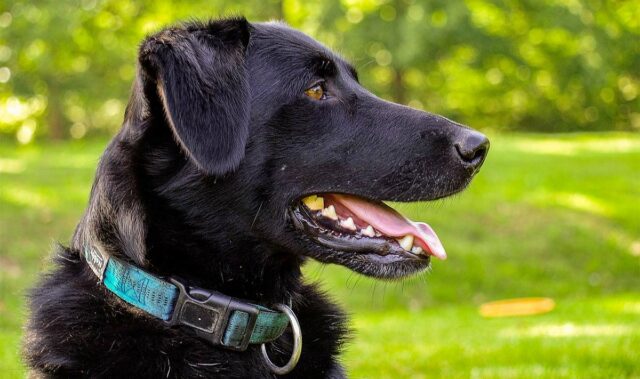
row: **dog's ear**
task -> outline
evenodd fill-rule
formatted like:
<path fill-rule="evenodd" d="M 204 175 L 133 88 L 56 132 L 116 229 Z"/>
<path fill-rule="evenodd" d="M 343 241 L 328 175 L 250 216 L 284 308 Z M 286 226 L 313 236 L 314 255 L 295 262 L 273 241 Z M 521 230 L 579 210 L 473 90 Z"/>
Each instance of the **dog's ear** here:
<path fill-rule="evenodd" d="M 221 175 L 237 168 L 244 155 L 249 130 L 249 92 L 245 64 L 245 53 L 250 37 L 250 25 L 244 18 L 215 21 L 205 24 L 189 24 L 182 28 L 168 29 L 146 39 L 140 47 L 139 59 L 145 92 L 154 91 L 169 125 L 173 130 L 176 139 L 186 153 L 203 172 L 212 175 Z"/>

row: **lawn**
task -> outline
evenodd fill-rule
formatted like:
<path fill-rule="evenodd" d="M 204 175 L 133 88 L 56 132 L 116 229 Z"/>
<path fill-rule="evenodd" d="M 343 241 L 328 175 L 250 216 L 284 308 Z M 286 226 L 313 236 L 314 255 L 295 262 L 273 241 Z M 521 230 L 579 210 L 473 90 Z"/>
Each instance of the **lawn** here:
<path fill-rule="evenodd" d="M 413 219 L 426 221 L 437 231 L 450 256 L 446 262 L 435 261 L 431 273 L 399 282 L 373 281 L 338 267 L 310 264 L 306 269 L 308 280 L 319 281 L 352 315 L 353 340 L 347 347 L 342 360 L 353 378 L 640 378 L 640 134 L 605 134 L 563 135 L 495 135 L 486 165 L 468 190 L 455 197 L 431 203 L 401 204 L 397 207 Z M 47 267 L 49 249 L 54 240 L 67 241 L 86 202 L 95 166 L 106 141 L 84 141 L 17 148 L 7 143 L 0 143 L 0 378 L 17 378 L 25 376 L 19 358 L 21 326 L 25 318 L 24 292 L 36 279 L 37 272 Z M 521 296 L 546 296 L 554 298 L 558 308 L 546 315 L 485 320 L 477 312 L 478 305 L 486 301 Z"/>

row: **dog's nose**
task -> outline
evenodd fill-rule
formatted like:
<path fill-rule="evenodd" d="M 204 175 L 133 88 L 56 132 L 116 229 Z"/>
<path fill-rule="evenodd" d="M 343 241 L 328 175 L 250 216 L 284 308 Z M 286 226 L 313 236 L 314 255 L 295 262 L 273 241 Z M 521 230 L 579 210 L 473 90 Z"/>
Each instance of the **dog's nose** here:
<path fill-rule="evenodd" d="M 455 143 L 455 147 L 460 157 L 466 165 L 467 165 L 476 172 L 482 165 L 489 149 L 490 143 L 486 136 L 474 130 L 468 130 L 462 138 L 461 141 Z"/>

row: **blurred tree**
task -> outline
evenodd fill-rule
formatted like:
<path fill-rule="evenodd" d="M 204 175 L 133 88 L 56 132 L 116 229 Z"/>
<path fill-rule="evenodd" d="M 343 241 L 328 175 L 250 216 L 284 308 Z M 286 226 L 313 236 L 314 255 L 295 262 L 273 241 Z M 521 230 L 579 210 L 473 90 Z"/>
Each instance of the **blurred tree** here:
<path fill-rule="evenodd" d="M 461 3 L 443 0 L 419 1 L 394 0 L 385 2 L 342 0 L 346 18 L 335 20 L 335 26 L 346 40 L 340 42 L 355 57 L 369 57 L 375 64 L 364 63 L 363 81 L 383 96 L 446 115 L 481 128 L 542 130 L 548 131 L 640 129 L 640 76 L 640 3 L 631 1 L 613 2 L 591 0 L 558 2 L 553 0 L 517 1 L 467 0 Z"/>
<path fill-rule="evenodd" d="M 446 115 L 479 128 L 543 130 L 548 131 L 640 129 L 640 4 L 636 1 L 572 0 L 560 2 L 555 0 L 467 0 L 460 2 L 440 0 L 330 0 L 319 2 L 296 0 L 216 0 L 181 2 L 163 0 L 130 2 L 122 0 L 24 1 L 0 1 L 0 134 L 13 135 L 24 144 L 37 136 L 82 138 L 88 133 L 104 133 L 118 128 L 134 73 L 137 44 L 147 34 L 178 20 L 244 13 L 250 20 L 282 19 L 312 35 L 344 54 L 357 65 L 362 82 L 382 97 Z"/>
<path fill-rule="evenodd" d="M 162 1 L 77 0 L 73 1 L 40 0 L 11 2 L 0 5 L 0 32 L 0 80 L 3 86 L 0 90 L 0 133 L 15 133 L 20 142 L 29 142 L 35 133 L 55 138 L 82 137 L 90 130 L 111 130 L 118 128 L 135 70 L 135 58 L 138 44 L 145 35 L 177 20 L 221 15 L 246 13 L 244 7 L 251 10 L 251 14 L 277 18 L 280 14 L 280 4 L 272 1 L 243 1 L 241 6 L 222 1 L 197 1 L 185 3 Z"/>

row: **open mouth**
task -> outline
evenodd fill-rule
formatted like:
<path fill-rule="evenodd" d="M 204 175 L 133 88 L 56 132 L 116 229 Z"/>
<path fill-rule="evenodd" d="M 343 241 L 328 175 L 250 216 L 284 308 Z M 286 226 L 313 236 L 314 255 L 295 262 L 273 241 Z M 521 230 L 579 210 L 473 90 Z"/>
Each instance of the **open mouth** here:
<path fill-rule="evenodd" d="M 446 253 L 439 239 L 431 227 L 425 223 L 411 221 L 384 203 L 352 195 L 325 193 L 303 197 L 292 209 L 294 224 L 322 245 L 341 251 L 374 254 L 385 256 L 391 255 L 403 258 L 428 260 L 431 255 L 442 260 L 446 258 Z"/>

